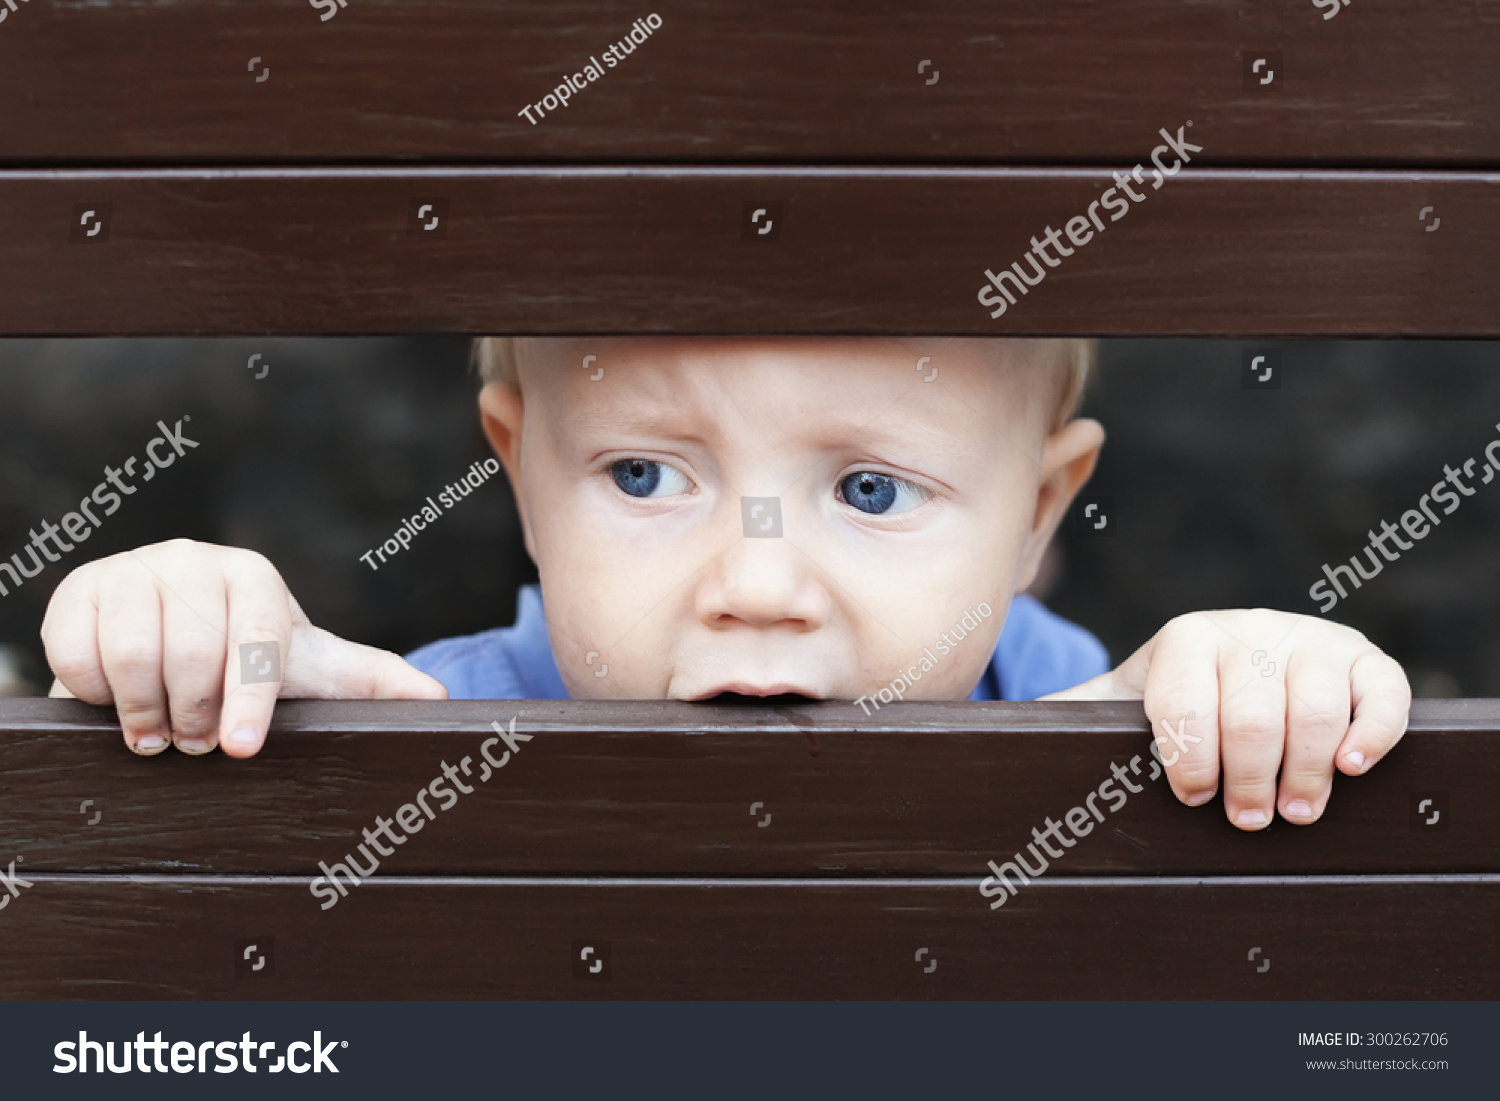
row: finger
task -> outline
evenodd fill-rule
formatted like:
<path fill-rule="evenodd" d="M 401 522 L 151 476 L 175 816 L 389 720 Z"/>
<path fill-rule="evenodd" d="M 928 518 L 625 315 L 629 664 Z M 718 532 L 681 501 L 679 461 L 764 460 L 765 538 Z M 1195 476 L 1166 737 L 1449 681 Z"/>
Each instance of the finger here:
<path fill-rule="evenodd" d="M 221 569 L 173 571 L 169 590 L 163 594 L 163 675 L 167 693 L 173 742 L 180 751 L 195 755 L 211 752 L 218 743 L 219 709 L 222 692 L 227 640 L 227 620 L 225 583 Z"/>
<path fill-rule="evenodd" d="M 283 690 L 287 696 L 315 695 L 337 698 L 373 699 L 448 699 L 447 689 L 441 682 L 417 670 L 396 654 L 346 640 L 318 628 L 311 627 L 297 635 Z"/>
<path fill-rule="evenodd" d="M 94 579 L 98 572 L 85 567 L 66 576 L 51 598 L 41 629 L 46 659 L 57 680 L 49 694 L 53 696 L 70 696 L 101 706 L 113 703 L 114 698 L 104 671 L 98 645 L 99 616 Z"/>
<path fill-rule="evenodd" d="M 228 644 L 225 651 L 222 676 L 223 703 L 219 728 L 220 747 L 228 756 L 251 757 L 262 748 L 281 686 L 284 667 L 290 651 L 293 626 L 289 593 L 279 573 L 261 556 L 247 553 L 243 558 L 234 558 L 225 569 Z"/>
<path fill-rule="evenodd" d="M 1129 700 L 1142 698 L 1141 691 L 1121 682 L 1115 670 L 1091 679 L 1079 685 L 1037 698 L 1042 701 L 1095 700 Z"/>
<path fill-rule="evenodd" d="M 1195 806 L 1208 802 L 1218 791 L 1220 742 L 1218 704 L 1220 689 L 1216 661 L 1218 640 L 1210 625 L 1192 615 L 1169 622 L 1144 650 L 1143 701 L 1172 791 L 1181 802 Z M 1143 677 L 1139 669 L 1130 669 L 1129 676 Z"/>
<path fill-rule="evenodd" d="M 1262 675 L 1262 669 L 1251 665 L 1241 647 L 1229 647 L 1220 654 L 1221 697 L 1219 709 L 1226 815 L 1239 829 L 1256 830 L 1266 827 L 1274 818 L 1277 774 L 1283 760 L 1286 738 L 1286 687 L 1282 677 Z"/>
<path fill-rule="evenodd" d="M 1296 651 L 1286 660 L 1287 732 L 1277 802 L 1282 817 L 1291 822 L 1307 825 L 1321 817 L 1331 794 L 1335 753 L 1349 728 L 1350 710 L 1348 664 L 1347 656 L 1327 651 Z"/>
<path fill-rule="evenodd" d="M 1337 767 L 1348 775 L 1358 775 L 1370 768 L 1398 742 L 1408 728 L 1411 700 L 1411 688 L 1403 669 L 1394 659 L 1372 647 L 1357 657 L 1349 673 L 1353 720 L 1336 754 Z"/>
<path fill-rule="evenodd" d="M 98 645 L 102 668 L 109 684 L 127 745 L 138 754 L 153 755 L 165 749 L 171 737 L 162 674 L 162 613 L 160 596 L 154 576 L 128 555 L 116 562 L 100 579 L 98 591 Z"/>

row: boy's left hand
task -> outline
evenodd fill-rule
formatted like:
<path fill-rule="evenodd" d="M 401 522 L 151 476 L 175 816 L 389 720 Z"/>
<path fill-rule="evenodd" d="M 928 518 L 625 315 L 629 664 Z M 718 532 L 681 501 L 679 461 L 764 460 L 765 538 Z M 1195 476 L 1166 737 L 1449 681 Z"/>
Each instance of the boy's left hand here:
<path fill-rule="evenodd" d="M 1397 743 L 1407 728 L 1412 689 L 1400 665 L 1354 629 L 1312 617 L 1259 609 L 1199 612 L 1175 618 L 1114 671 L 1044 699 L 1142 699 L 1174 794 L 1189 806 L 1207 802 L 1218 792 L 1222 762 L 1226 816 L 1241 829 L 1258 830 L 1270 823 L 1277 808 L 1288 822 L 1307 825 L 1321 817 L 1331 792 L 1334 766 L 1351 777 L 1365 772 Z"/>

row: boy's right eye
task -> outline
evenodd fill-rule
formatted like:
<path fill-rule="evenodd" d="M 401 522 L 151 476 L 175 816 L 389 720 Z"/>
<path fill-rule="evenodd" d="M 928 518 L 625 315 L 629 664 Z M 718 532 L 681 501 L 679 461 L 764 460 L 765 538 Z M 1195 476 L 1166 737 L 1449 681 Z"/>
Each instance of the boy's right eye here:
<path fill-rule="evenodd" d="M 617 486 L 628 495 L 643 498 L 674 495 L 684 493 L 690 484 L 685 474 L 671 465 L 653 460 L 632 458 L 619 460 L 611 464 L 611 474 Z"/>

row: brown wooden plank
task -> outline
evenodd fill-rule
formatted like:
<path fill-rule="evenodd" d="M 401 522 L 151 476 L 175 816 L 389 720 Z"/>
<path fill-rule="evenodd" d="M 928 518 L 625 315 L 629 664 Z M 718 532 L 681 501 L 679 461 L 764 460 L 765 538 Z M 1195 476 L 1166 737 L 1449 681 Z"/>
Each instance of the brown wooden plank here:
<path fill-rule="evenodd" d="M 627 32 L 650 8 L 477 0 L 351 1 L 326 22 L 305 0 L 150 4 L 137 0 L 51 5 L 34 0 L 0 24 L 0 92 L 9 162 L 388 160 L 971 160 L 1085 163 L 1138 157 L 1158 127 L 1193 118 L 1220 135 L 1204 156 L 1216 163 L 1500 164 L 1500 11 L 1486 0 L 1413 5 L 1359 3 L 1327 21 L 1309 0 L 1095 3 L 1088 0 L 1018 0 L 982 7 L 954 0 L 908 5 L 837 0 L 823 3 L 697 4 L 658 9 L 663 28 L 565 107 L 533 126 L 518 113 Z M 1246 85 L 1246 54 L 1276 53 L 1271 86 Z"/>
<path fill-rule="evenodd" d="M 1111 763 L 1149 775 L 1148 735 L 1138 703 L 910 704 L 888 706 L 867 718 L 851 703 L 827 702 L 777 710 L 681 703 L 553 701 L 392 702 L 282 701 L 266 751 L 249 762 L 178 754 L 137 759 L 122 746 L 112 713 L 72 701 L 0 700 L 0 846 L 0 864 L 20 854 L 25 872 L 133 871 L 312 875 L 352 853 L 379 816 L 390 819 L 449 765 L 472 757 L 468 793 L 434 816 L 380 864 L 379 877 L 424 874 L 588 874 L 740 876 L 987 875 L 987 861 L 1004 862 L 1111 777 Z M 1054 863 L 1051 874 L 1222 874 L 1398 872 L 1500 872 L 1500 700 L 1416 702 L 1411 729 L 1397 749 L 1366 777 L 1337 779 L 1327 814 L 1310 828 L 1278 821 L 1261 833 L 1245 834 L 1227 823 L 1218 801 L 1197 810 L 1177 804 L 1162 780 L 1150 782 Z M 534 735 L 504 769 L 479 783 L 481 743 L 518 714 L 517 731 Z"/>
<path fill-rule="evenodd" d="M 1212 880 L 1042 881 L 992 913 L 969 881 L 802 883 L 791 881 L 404 881 L 367 884 L 329 911 L 321 910 L 303 882 L 271 880 L 36 878 L 0 916 L 0 997 L 118 999 L 764 999 L 1490 999 L 1500 996 L 1500 956 L 1492 932 L 1500 922 L 1500 877 Z M 574 974 L 584 946 L 597 949 Z"/>
<path fill-rule="evenodd" d="M 1500 336 L 1500 174 L 1303 173 L 1184 170 L 1127 214 L 1072 255 L 996 321 L 978 300 L 986 272 L 1020 260 L 1032 238 L 1083 213 L 1114 180 L 1103 170 L 598 169 L 0 172 L 0 332 L 13 335 L 132 333 L 537 332 L 703 332 L 1366 336 Z M 745 239 L 746 209 L 771 201 L 785 204 L 776 239 Z M 429 198 L 449 204 L 443 238 L 423 237 L 411 218 Z M 108 204 L 109 226 L 90 241 L 69 240 L 73 223 Z M 1418 218 L 1426 206 L 1442 221 L 1433 233 Z"/>

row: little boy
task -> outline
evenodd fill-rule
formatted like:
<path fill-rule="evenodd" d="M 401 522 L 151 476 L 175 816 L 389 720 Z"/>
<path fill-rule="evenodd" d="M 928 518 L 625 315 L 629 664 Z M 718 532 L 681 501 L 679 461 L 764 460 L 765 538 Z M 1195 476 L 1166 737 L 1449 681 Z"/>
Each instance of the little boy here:
<path fill-rule="evenodd" d="M 1316 821 L 1330 796 L 1334 767 L 1353 776 L 1371 767 L 1405 732 L 1411 692 L 1400 666 L 1353 630 L 1323 620 L 1266 610 L 1203 612 L 1174 619 L 1113 672 L 1095 639 L 1023 595 L 1059 522 L 1093 469 L 1104 435 L 1097 422 L 1073 417 L 1093 349 L 1087 341 L 984 339 L 486 338 L 479 343 L 482 426 L 510 480 L 541 586 L 522 590 L 515 627 L 427 645 L 408 660 L 340 639 L 310 624 L 272 565 L 253 552 L 175 540 L 81 566 L 57 587 L 41 631 L 60 694 L 115 706 L 133 751 L 258 753 L 276 698 L 711 698 L 723 694 L 886 700 L 895 684 L 906 699 L 1141 699 L 1159 737 L 1173 791 L 1196 806 L 1224 788 L 1226 813 L 1241 829 L 1262 829 L 1277 811 L 1295 824 Z M 241 684 L 238 644 L 270 640 L 284 657 L 280 682 Z"/>

